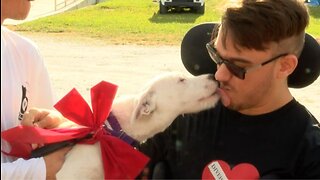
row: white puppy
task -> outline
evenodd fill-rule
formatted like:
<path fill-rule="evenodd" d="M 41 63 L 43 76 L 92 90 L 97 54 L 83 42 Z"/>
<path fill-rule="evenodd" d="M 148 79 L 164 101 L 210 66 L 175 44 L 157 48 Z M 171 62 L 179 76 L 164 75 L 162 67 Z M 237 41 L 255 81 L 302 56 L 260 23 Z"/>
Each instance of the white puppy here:
<path fill-rule="evenodd" d="M 184 75 L 175 73 L 168 73 L 156 78 L 149 83 L 141 94 L 116 99 L 112 107 L 112 113 L 117 119 L 123 131 L 137 141 L 143 141 L 166 129 L 178 115 L 186 113 L 193 113 L 213 107 L 220 98 L 216 92 L 217 84 L 212 75 L 203 75 L 195 77 L 188 77 Z M 94 145 L 76 144 L 68 154 L 65 162 L 62 168 L 57 175 L 57 179 L 63 179 L 67 180 L 76 179 L 104 179 L 99 142 Z"/>
<path fill-rule="evenodd" d="M 219 99 L 218 95 L 216 94 L 217 84 L 212 75 L 204 75 L 196 77 L 186 77 L 185 75 L 174 73 L 167 73 L 157 77 L 148 83 L 144 91 L 140 94 L 116 99 L 112 107 L 112 112 L 119 122 L 123 130 L 130 136 L 140 142 L 156 134 L 165 130 L 179 114 L 193 113 L 213 107 Z"/>

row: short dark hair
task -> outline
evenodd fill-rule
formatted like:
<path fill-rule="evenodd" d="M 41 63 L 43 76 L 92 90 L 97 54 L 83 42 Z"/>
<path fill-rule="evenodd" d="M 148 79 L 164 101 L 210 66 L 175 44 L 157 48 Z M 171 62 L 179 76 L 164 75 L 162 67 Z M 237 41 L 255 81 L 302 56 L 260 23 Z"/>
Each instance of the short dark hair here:
<path fill-rule="evenodd" d="M 225 13 L 222 18 L 221 24 L 222 42 L 225 47 L 226 36 L 230 35 L 232 38 L 236 48 L 241 47 L 258 50 L 265 50 L 271 42 L 279 43 L 283 40 L 293 37 L 297 37 L 294 43 L 294 50 L 297 55 L 300 55 L 303 47 L 305 29 L 309 22 L 309 16 L 307 8 L 300 0 L 243 0 L 240 7 L 233 7 L 227 8 Z"/>

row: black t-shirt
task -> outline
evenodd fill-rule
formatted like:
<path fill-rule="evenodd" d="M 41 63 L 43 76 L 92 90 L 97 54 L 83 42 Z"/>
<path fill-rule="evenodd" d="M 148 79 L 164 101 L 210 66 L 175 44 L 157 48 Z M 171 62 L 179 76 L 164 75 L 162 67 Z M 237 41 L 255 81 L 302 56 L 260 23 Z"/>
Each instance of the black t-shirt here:
<path fill-rule="evenodd" d="M 203 168 L 210 162 L 214 160 L 222 160 L 228 163 L 231 168 L 241 163 L 249 163 L 254 166 L 259 172 L 261 178 L 269 178 L 273 177 L 282 178 L 320 178 L 320 130 L 316 119 L 307 111 L 305 107 L 299 104 L 296 100 L 292 100 L 282 108 L 270 113 L 256 116 L 249 116 L 227 109 L 219 102 L 216 107 L 199 113 L 179 116 L 166 131 L 157 135 L 140 145 L 139 149 L 151 158 L 150 165 L 150 174 L 152 174 L 152 169 L 157 162 L 164 162 L 168 168 L 167 173 L 168 178 L 176 178 L 201 179 Z"/>

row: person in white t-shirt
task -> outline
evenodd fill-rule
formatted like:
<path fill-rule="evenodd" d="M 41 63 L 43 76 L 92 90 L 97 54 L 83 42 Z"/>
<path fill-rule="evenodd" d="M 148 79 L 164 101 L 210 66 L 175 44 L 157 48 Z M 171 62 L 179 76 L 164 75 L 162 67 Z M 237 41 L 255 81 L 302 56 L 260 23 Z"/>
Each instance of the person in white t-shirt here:
<path fill-rule="evenodd" d="M 31 41 L 6 28 L 2 25 L 5 19 L 11 19 L 20 20 L 25 19 L 29 12 L 30 8 L 30 4 L 29 0 L 1 0 L 1 131 L 14 127 L 20 124 L 24 114 L 30 107 L 41 107 L 53 109 L 54 98 L 47 70 L 35 44 Z M 65 148 L 41 158 L 33 158 L 28 160 L 11 157 L 1 153 L 1 179 L 29 179 L 34 179 L 38 180 L 47 179 L 54 179 L 56 174 L 62 166 L 65 154 L 71 149 Z M 5 141 L 1 139 L 1 150 L 6 150 L 11 147 Z"/>

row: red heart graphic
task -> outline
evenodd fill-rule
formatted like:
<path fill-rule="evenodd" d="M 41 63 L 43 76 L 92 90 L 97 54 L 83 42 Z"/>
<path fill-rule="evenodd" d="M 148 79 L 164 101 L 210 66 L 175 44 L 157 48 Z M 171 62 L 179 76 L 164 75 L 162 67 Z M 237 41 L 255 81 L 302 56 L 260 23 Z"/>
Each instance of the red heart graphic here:
<path fill-rule="evenodd" d="M 202 179 L 223 179 L 221 180 L 230 179 L 259 179 L 259 173 L 257 169 L 252 165 L 248 163 L 243 163 L 236 165 L 231 171 L 229 164 L 224 161 L 220 160 L 216 160 L 218 161 L 213 161 L 208 164 L 204 169 L 202 175 Z"/>

